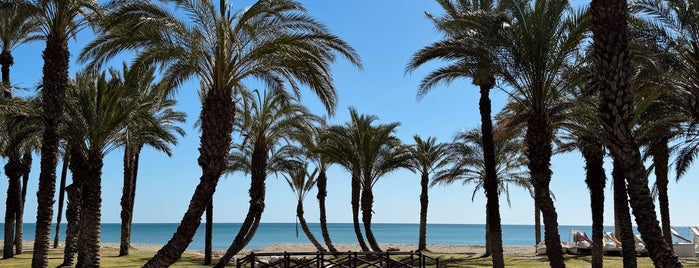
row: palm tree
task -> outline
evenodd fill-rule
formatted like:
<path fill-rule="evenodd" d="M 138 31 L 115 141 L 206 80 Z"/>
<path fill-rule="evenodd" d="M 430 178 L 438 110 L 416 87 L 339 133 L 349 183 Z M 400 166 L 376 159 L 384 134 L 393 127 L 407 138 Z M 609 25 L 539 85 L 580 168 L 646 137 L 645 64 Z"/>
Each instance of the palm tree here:
<path fill-rule="evenodd" d="M 555 206 L 549 188 L 551 177 L 550 161 L 552 154 L 552 143 L 555 129 L 551 120 L 551 110 L 559 101 L 566 84 L 561 82 L 563 73 L 568 70 L 569 60 L 578 49 L 587 28 L 583 10 L 573 13 L 568 0 L 541 0 L 535 1 L 513 0 L 507 2 L 510 25 L 503 33 L 501 57 L 503 64 L 497 66 L 503 68 L 497 72 L 511 88 L 511 100 L 524 109 L 522 115 L 526 123 L 525 143 L 529 169 L 535 192 L 535 199 L 543 214 L 547 252 L 551 267 L 565 267 L 562 253 Z"/>
<path fill-rule="evenodd" d="M 173 109 L 177 102 L 167 97 L 165 83 L 155 84 L 155 67 L 142 68 L 134 67 L 130 68 L 124 65 L 122 71 L 125 86 L 138 92 L 137 98 L 140 104 L 137 110 L 132 111 L 145 120 L 131 120 L 123 130 L 121 142 L 125 148 L 124 159 L 124 183 L 121 204 L 122 209 L 121 214 L 121 239 L 119 256 L 129 255 L 131 232 L 139 159 L 142 148 L 147 145 L 170 156 L 172 152 L 169 145 L 177 145 L 177 135 L 184 136 L 184 130 L 175 124 L 186 120 L 186 114 Z"/>
<path fill-rule="evenodd" d="M 11 97 L 10 68 L 14 63 L 14 58 L 12 54 L 13 49 L 20 45 L 37 39 L 38 38 L 35 34 L 38 30 L 38 26 L 34 20 L 31 12 L 26 12 L 23 6 L 25 4 L 18 1 L 4 1 L 0 3 L 0 64 L 1 68 L 3 97 Z"/>
<path fill-rule="evenodd" d="M 307 160 L 314 162 L 318 169 L 318 174 L 316 183 L 316 187 L 318 192 L 316 196 L 319 204 L 319 223 L 324 241 L 329 251 L 333 253 L 337 252 L 336 248 L 333 245 L 328 231 L 326 213 L 325 199 L 327 195 L 327 170 L 330 163 L 326 156 L 324 156 L 321 149 L 325 133 L 327 133 L 328 127 L 325 120 L 320 120 L 318 125 L 309 132 L 295 134 L 296 139 L 301 145 L 302 150 Z"/>
<path fill-rule="evenodd" d="M 123 128 L 129 123 L 135 121 L 144 121 L 139 115 L 134 116 L 131 112 L 137 109 L 140 100 L 132 97 L 138 93 L 132 88 L 125 87 L 118 72 L 113 69 L 109 71 L 112 79 L 108 80 L 105 73 L 99 74 L 91 72 L 77 74 L 74 84 L 70 86 L 66 100 L 66 112 L 65 121 L 67 130 L 70 134 L 67 138 L 73 149 L 71 153 L 72 163 L 76 163 L 76 158 L 82 158 L 86 161 L 77 174 L 85 175 L 81 179 L 82 188 L 81 209 L 79 224 L 80 228 L 78 247 L 79 257 L 77 267 L 99 267 L 100 263 L 99 251 L 100 247 L 101 191 L 101 176 L 104 156 L 119 146 L 119 137 Z"/>
<path fill-rule="evenodd" d="M 267 92 L 261 97 L 259 92 L 255 91 L 257 98 L 248 98 L 239 109 L 239 114 L 243 117 L 236 122 L 236 128 L 244 139 L 240 145 L 240 151 L 232 153 L 235 157 L 231 170 L 244 170 L 251 174 L 250 199 L 250 204 L 247 215 L 241 226 L 240 230 L 227 251 L 218 262 L 215 267 L 225 267 L 233 256 L 245 247 L 254 235 L 259 224 L 265 205 L 265 182 L 269 171 L 276 172 L 288 161 L 287 157 L 279 147 L 284 140 L 293 139 L 293 137 L 288 137 L 290 133 L 310 131 L 316 119 L 304 106 L 296 103 L 286 92 L 280 91 Z"/>
<path fill-rule="evenodd" d="M 171 88 L 175 88 L 190 77 L 197 76 L 206 89 L 200 117 L 202 130 L 199 163 L 202 168 L 202 175 L 179 227 L 171 239 L 144 267 L 161 267 L 170 265 L 176 261 L 190 242 L 199 225 L 201 216 L 210 202 L 218 181 L 227 164 L 235 113 L 234 94 L 246 89 L 242 82 L 247 78 L 257 78 L 273 90 L 284 90 L 289 85 L 295 94 L 300 95 L 300 85 L 306 85 L 319 97 L 329 113 L 335 110 L 336 96 L 329 65 L 336 60 L 336 52 L 356 65 L 360 65 L 358 56 L 352 48 L 338 37 L 329 33 L 323 25 L 313 19 L 299 3 L 289 0 L 261 0 L 239 12 L 233 12 L 225 0 L 221 0 L 217 8 L 210 0 L 192 1 L 171 1 L 183 15 L 176 16 L 169 12 L 167 5 L 148 1 L 114 1 L 112 12 L 107 16 L 105 27 L 94 42 L 88 44 L 81 56 L 83 60 L 96 59 L 96 64 L 101 63 L 122 51 L 132 49 L 140 52 L 135 60 L 136 65 L 151 63 L 163 65 L 165 72 L 164 81 L 172 81 Z M 180 18 L 192 18 L 186 22 Z"/>
<path fill-rule="evenodd" d="M 41 97 L 44 128 L 42 139 L 39 182 L 37 197 L 38 204 L 32 264 L 33 268 L 47 267 L 48 263 L 47 255 L 50 244 L 50 234 L 53 212 L 56 178 L 57 156 L 59 139 L 58 128 L 63 114 L 65 94 L 68 83 L 69 56 L 68 39 L 75 36 L 86 24 L 92 15 L 100 14 L 100 6 L 97 0 L 27 0 L 22 2 L 27 4 L 22 11 L 31 14 L 39 29 L 40 36 L 46 40 L 46 47 L 42 55 L 44 60 Z"/>
<path fill-rule="evenodd" d="M 421 175 L 420 216 L 419 239 L 417 252 L 426 250 L 426 229 L 427 219 L 428 197 L 428 184 L 430 179 L 430 175 L 438 172 L 451 162 L 448 158 L 448 145 L 444 143 L 437 143 L 435 138 L 431 137 L 424 140 L 416 134 L 414 137 L 415 143 L 407 148 L 409 156 L 408 163 L 410 170 Z"/>
<path fill-rule="evenodd" d="M 661 66 L 654 76 L 662 87 L 660 100 L 648 109 L 650 118 L 641 114 L 646 120 L 650 120 L 650 127 L 639 135 L 639 143 L 650 144 L 645 156 L 653 156 L 653 166 L 656 178 L 655 188 L 658 195 L 663 234 L 668 245 L 672 249 L 672 236 L 670 232 L 669 205 L 667 194 L 669 154 L 673 148 L 668 147 L 667 141 L 685 136 L 687 142 L 680 143 L 677 161 L 677 179 L 679 179 L 692 161 L 697 152 L 694 142 L 693 128 L 699 118 L 695 95 L 699 92 L 696 82 L 699 75 L 696 62 L 699 58 L 699 34 L 696 22 L 699 18 L 695 4 L 683 1 L 649 1 L 631 1 L 631 10 L 638 14 L 638 18 L 651 25 L 643 29 L 645 34 L 653 36 L 645 38 L 655 42 L 645 42 L 646 46 L 656 50 L 654 55 L 659 59 L 657 65 Z M 635 24 L 631 24 L 632 33 L 634 33 Z"/>
<path fill-rule="evenodd" d="M 23 203 L 24 198 L 22 193 L 27 191 L 22 189 L 26 182 L 23 183 L 22 178 L 28 168 L 25 161 L 23 161 L 22 156 L 27 154 L 31 155 L 32 151 L 32 143 L 36 141 L 36 137 L 41 134 L 41 129 L 38 116 L 35 111 L 35 101 L 30 99 L 26 100 L 17 98 L 9 99 L 10 104 L 15 106 L 15 110 L 1 117 L 0 122 L 0 155 L 8 158 L 8 162 L 5 164 L 4 169 L 9 181 L 6 199 L 3 254 L 3 259 L 12 258 L 15 254 L 17 249 L 21 253 L 21 246 L 17 247 L 16 239 L 21 239 L 22 222 L 20 218 L 23 214 Z"/>
<path fill-rule="evenodd" d="M 343 167 L 350 173 L 351 187 L 351 204 L 354 232 L 361 249 L 365 252 L 369 251 L 369 247 L 366 245 L 359 221 L 359 213 L 361 189 L 361 168 L 360 157 L 355 145 L 358 141 L 360 132 L 371 127 L 371 124 L 378 119 L 374 116 L 359 115 L 353 108 L 350 108 L 351 121 L 343 125 L 329 127 L 321 138 L 322 142 L 318 150 L 329 162 L 338 164 Z"/>
<path fill-rule="evenodd" d="M 590 7 L 592 15 L 593 53 L 595 72 L 595 79 L 600 89 L 600 107 L 599 114 L 609 141 L 608 146 L 614 158 L 619 164 L 626 179 L 631 206 L 638 225 L 638 229 L 647 245 L 650 256 L 656 266 L 661 267 L 681 267 L 681 264 L 663 239 L 648 186 L 648 182 L 638 146 L 631 132 L 631 122 L 634 115 L 632 94 L 630 86 L 631 71 L 630 67 L 631 59 L 628 40 L 629 32 L 627 23 L 628 9 L 626 1 L 616 0 L 605 1 L 593 0 Z"/>
<path fill-rule="evenodd" d="M 361 139 L 357 147 L 361 161 L 362 177 L 362 191 L 361 198 L 362 220 L 368 243 L 374 251 L 380 252 L 381 250 L 374 236 L 371 226 L 372 217 L 374 212 L 373 207 L 374 198 L 373 193 L 373 187 L 383 176 L 400 168 L 407 168 L 409 156 L 398 138 L 393 135 L 400 123 L 381 124 L 374 126 L 367 132 L 361 133 Z"/>
<path fill-rule="evenodd" d="M 485 185 L 488 199 L 487 204 L 490 212 L 487 216 L 493 236 L 488 238 L 493 250 L 493 267 L 505 267 L 504 260 L 502 253 L 502 242 L 497 183 L 495 175 L 495 168 L 492 132 L 491 104 L 489 94 L 496 82 L 495 78 L 497 74 L 497 54 L 500 44 L 499 33 L 506 26 L 502 1 L 490 1 L 472 0 L 466 1 L 436 0 L 447 13 L 442 17 L 436 17 L 428 13 L 427 15 L 439 31 L 444 34 L 445 39 L 434 43 L 416 52 L 406 70 L 413 70 L 425 63 L 434 60 L 445 60 L 450 64 L 432 72 L 422 80 L 418 96 L 424 95 L 436 85 L 441 82 L 450 82 L 457 78 L 464 77 L 472 77 L 474 85 L 479 86 L 480 90 L 479 110 L 481 117 L 481 128 L 485 146 L 484 155 L 487 164 L 486 169 L 487 175 Z"/>
<path fill-rule="evenodd" d="M 319 252 L 326 252 L 322 245 L 320 244 L 311 232 L 304 218 L 303 201 L 305 198 L 306 194 L 314 188 L 317 181 L 318 168 L 314 169 L 312 172 L 308 173 L 308 163 L 299 164 L 295 165 L 291 165 L 291 168 L 282 173 L 290 187 L 295 194 L 297 199 L 296 215 L 304 233 Z"/>
<path fill-rule="evenodd" d="M 485 180 L 486 172 L 483 154 L 484 149 L 482 136 L 482 131 L 478 129 L 474 129 L 457 134 L 454 142 L 450 144 L 448 150 L 451 166 L 435 174 L 431 184 L 433 186 L 438 184 L 445 185 L 460 181 L 464 184 L 476 184 L 472 193 L 472 201 L 481 189 L 485 190 Z M 496 177 L 498 181 L 498 195 L 505 193 L 509 205 L 509 183 L 529 189 L 531 185 L 529 179 L 522 170 L 526 165 L 526 160 L 522 151 L 521 141 L 514 136 L 515 133 L 496 128 L 494 132 L 494 141 L 496 172 Z M 492 246 L 489 242 L 493 234 L 490 227 L 490 223 L 486 217 L 486 256 L 492 253 Z M 486 215 L 490 213 L 486 206 Z"/>

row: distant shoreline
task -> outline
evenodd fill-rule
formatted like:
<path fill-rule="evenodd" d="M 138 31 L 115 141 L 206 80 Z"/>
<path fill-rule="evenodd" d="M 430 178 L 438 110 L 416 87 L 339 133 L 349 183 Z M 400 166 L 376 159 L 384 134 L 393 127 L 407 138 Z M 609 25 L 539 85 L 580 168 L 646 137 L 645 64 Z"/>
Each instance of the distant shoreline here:
<path fill-rule="evenodd" d="M 236 257 L 242 257 L 253 252 L 259 253 L 264 252 L 317 252 L 316 248 L 312 244 L 298 243 L 279 243 L 251 249 L 246 248 L 239 253 Z M 438 254 L 454 254 L 477 255 L 485 253 L 485 245 L 440 244 L 428 244 L 427 249 L 431 252 Z M 521 257 L 535 257 L 535 251 L 534 246 L 519 246 L 503 245 L 503 255 Z M 382 250 L 388 249 L 405 252 L 414 251 L 417 249 L 417 244 L 378 243 Z M 137 250 L 157 252 L 163 245 L 155 244 L 143 244 L 135 243 L 130 246 Z M 355 252 L 362 251 L 358 244 L 333 244 L 339 252 L 347 252 L 351 251 Z M 24 251 L 31 251 L 33 247 L 33 241 L 26 240 L 22 243 Z M 225 253 L 226 249 L 213 249 L 213 257 L 220 257 Z M 102 248 L 119 248 L 119 243 L 101 243 Z M 188 253 L 200 255 L 204 254 L 204 250 L 187 250 Z M 59 249 L 63 248 L 64 244 L 60 243 Z M 0 243 L 4 242 L 0 239 Z"/>

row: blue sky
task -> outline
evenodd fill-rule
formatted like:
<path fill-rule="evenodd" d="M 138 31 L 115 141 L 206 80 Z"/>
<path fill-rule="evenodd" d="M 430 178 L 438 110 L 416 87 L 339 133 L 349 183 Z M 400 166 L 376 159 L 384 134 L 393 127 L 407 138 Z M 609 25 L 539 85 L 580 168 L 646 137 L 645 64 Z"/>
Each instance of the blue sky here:
<path fill-rule="evenodd" d="M 401 122 L 396 135 L 407 143 L 412 143 L 412 135 L 433 136 L 442 142 L 450 141 L 458 131 L 479 126 L 478 91 L 469 80 L 458 80 L 448 86 L 437 87 L 420 101 L 415 98 L 420 78 L 439 65 L 427 65 L 409 74 L 404 73 L 404 66 L 414 52 L 440 38 L 424 15 L 424 11 L 441 14 L 436 2 L 421 0 L 384 0 L 380 1 L 359 0 L 355 1 L 301 1 L 318 20 L 326 24 L 331 31 L 345 40 L 357 50 L 365 64 L 362 71 L 341 60 L 333 67 L 339 98 L 337 113 L 330 123 L 341 124 L 349 119 L 348 107 L 355 107 L 360 113 L 377 115 L 380 122 Z M 178 109 L 188 114 L 188 122 L 182 126 L 188 133 L 174 149 L 172 158 L 146 148 L 141 158 L 135 208 L 134 222 L 179 222 L 186 209 L 201 172 L 197 164 L 199 133 L 193 126 L 201 107 L 196 92 L 199 84 L 194 80 L 180 87 L 177 94 Z M 551 188 L 555 195 L 560 225 L 590 225 L 589 195 L 584 180 L 583 161 L 578 152 L 553 156 L 552 162 L 553 175 Z M 419 175 L 402 170 L 383 177 L 375 186 L 374 222 L 393 223 L 417 223 L 419 218 Z M 437 186 L 430 189 L 428 223 L 485 223 L 485 198 L 481 193 L 471 202 L 472 186 L 457 184 L 448 187 Z M 235 174 L 221 179 L 214 197 L 214 217 L 216 222 L 241 222 L 247 213 L 249 178 L 242 174 Z M 699 225 L 694 204 L 699 204 L 697 170 L 694 166 L 679 183 L 670 182 L 671 219 L 674 226 Z M 103 196 L 102 221 L 106 223 L 119 222 L 119 202 L 122 185 L 122 150 L 115 150 L 106 158 L 103 173 Z M 43 42 L 36 42 L 14 49 L 15 64 L 12 68 L 12 82 L 33 91 L 41 76 Z M 267 200 L 262 222 L 293 222 L 295 215 L 295 197 L 284 180 L 271 176 L 267 182 Z M 349 175 L 338 166 L 330 169 L 327 204 L 328 222 L 351 222 Z M 501 199 L 501 214 L 503 224 L 533 224 L 533 202 L 526 190 L 511 187 L 511 206 Z M 39 169 L 37 154 L 34 161 L 28 192 L 24 222 L 36 222 L 36 191 Z M 82 46 L 94 37 L 85 31 L 70 43 L 72 64 L 71 76 L 81 68 L 73 61 Z M 317 203 L 314 192 L 306 198 L 306 217 L 309 222 L 318 222 Z M 314 96 L 305 91 L 303 101 L 315 112 L 321 114 L 325 111 Z M 613 225 L 611 187 L 607 187 L 605 225 Z M 505 93 L 496 91 L 491 95 L 494 114 L 501 109 L 506 99 Z M 236 9 L 246 7 L 252 1 L 230 1 Z M 5 200 L 6 190 L 0 190 L 0 200 Z M 608 174 L 612 169 L 607 165 Z"/>

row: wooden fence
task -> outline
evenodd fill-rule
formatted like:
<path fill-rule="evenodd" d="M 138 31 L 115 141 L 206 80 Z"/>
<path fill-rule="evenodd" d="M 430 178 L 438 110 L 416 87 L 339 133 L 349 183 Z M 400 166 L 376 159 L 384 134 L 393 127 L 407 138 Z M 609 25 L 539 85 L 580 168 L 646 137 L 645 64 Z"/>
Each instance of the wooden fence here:
<path fill-rule="evenodd" d="M 409 252 L 341 252 L 335 253 L 309 252 L 257 253 L 252 253 L 237 260 L 237 267 L 242 268 L 246 267 L 253 268 L 304 268 L 308 267 L 321 268 L 329 267 L 346 268 L 413 268 L 415 267 L 424 268 L 427 264 L 434 265 L 435 268 L 439 268 L 439 259 L 426 256 L 421 253 Z"/>

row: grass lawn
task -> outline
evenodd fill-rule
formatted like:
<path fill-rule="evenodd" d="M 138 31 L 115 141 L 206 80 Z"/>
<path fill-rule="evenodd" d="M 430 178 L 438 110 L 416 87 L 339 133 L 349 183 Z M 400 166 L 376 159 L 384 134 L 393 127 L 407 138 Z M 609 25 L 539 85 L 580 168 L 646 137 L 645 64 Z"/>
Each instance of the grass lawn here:
<path fill-rule="evenodd" d="M 101 261 L 102 267 L 141 267 L 148 259 L 154 255 L 153 251 L 131 249 L 131 256 L 123 257 L 117 257 L 118 253 L 118 249 L 112 248 L 103 248 L 101 251 Z M 460 254 L 428 254 L 439 259 L 441 267 L 492 267 L 492 263 L 490 258 L 473 258 Z M 545 257 L 538 257 L 534 258 L 524 257 L 506 257 L 506 267 L 549 267 Z M 22 268 L 30 266 L 32 256 L 28 251 L 12 259 L 0 260 L 0 267 L 7 268 Z M 211 267 L 202 265 L 203 261 L 203 256 L 194 254 L 185 253 L 180 260 L 171 267 Z M 590 256 L 576 256 L 566 255 L 566 263 L 567 267 L 590 267 Z M 49 267 L 56 267 L 62 263 L 62 259 L 63 253 L 62 249 L 51 249 L 49 256 Z M 605 256 L 604 262 L 604 266 L 610 268 L 623 267 L 621 257 L 613 256 Z M 699 267 L 699 258 L 690 258 L 688 259 L 680 259 L 685 267 Z M 638 257 L 638 267 L 653 267 L 652 263 L 648 257 Z M 233 261 L 229 267 L 235 267 Z"/>

